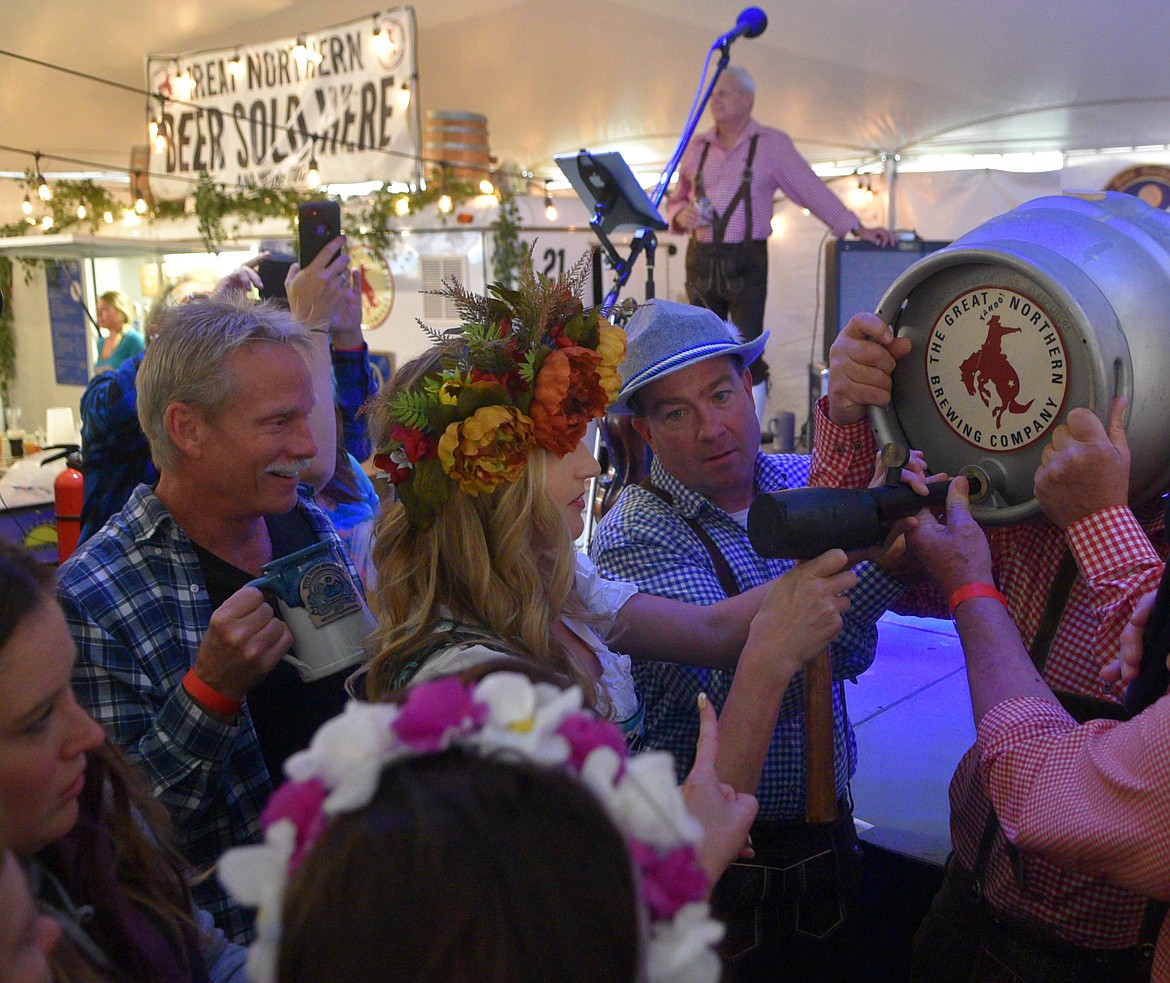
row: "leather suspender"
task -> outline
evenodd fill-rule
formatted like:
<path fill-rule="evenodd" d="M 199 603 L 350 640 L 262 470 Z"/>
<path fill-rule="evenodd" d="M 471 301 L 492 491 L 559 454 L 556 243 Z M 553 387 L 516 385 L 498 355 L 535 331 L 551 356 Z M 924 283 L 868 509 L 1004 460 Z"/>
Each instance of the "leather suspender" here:
<path fill-rule="evenodd" d="M 710 535 L 698 520 L 679 515 L 680 517 L 696 535 L 709 555 L 719 582 L 727 597 L 734 597 L 742 592 L 733 571 L 725 557 Z M 664 490 L 653 484 L 651 478 L 648 477 L 639 483 L 640 487 L 654 495 L 673 508 L 674 504 L 672 496 Z"/>
<path fill-rule="evenodd" d="M 747 158 L 740 185 L 721 216 L 715 212 L 715 220 L 712 226 L 712 237 L 714 243 L 722 243 L 730 217 L 741 200 L 744 204 L 746 228 L 744 241 L 750 241 L 752 237 L 752 218 L 751 195 L 752 169 L 759 133 L 751 137 Z M 710 145 L 709 141 L 704 144 L 694 182 L 699 197 L 706 197 L 705 189 L 702 175 Z"/>

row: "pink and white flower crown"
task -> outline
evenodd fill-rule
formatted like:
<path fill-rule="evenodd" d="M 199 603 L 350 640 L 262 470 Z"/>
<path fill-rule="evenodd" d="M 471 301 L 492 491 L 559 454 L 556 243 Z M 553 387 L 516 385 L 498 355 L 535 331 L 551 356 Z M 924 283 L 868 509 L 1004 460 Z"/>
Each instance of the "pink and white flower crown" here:
<path fill-rule="evenodd" d="M 394 762 L 455 747 L 481 754 L 510 753 L 546 767 L 563 767 L 594 792 L 625 839 L 638 877 L 647 931 L 645 977 L 649 983 L 716 983 L 722 968 L 713 947 L 723 936 L 724 927 L 710 916 L 707 879 L 699 865 L 696 848 L 704 831 L 687 809 L 668 752 L 649 752 L 629 757 L 619 728 L 584 711 L 581 690 L 537 683 L 520 673 L 496 672 L 471 685 L 450 677 L 412 687 L 402 705 L 350 702 L 342 714 L 320 727 L 308 748 L 286 761 L 287 780 L 274 794 L 262 816 L 265 843 L 231 849 L 220 859 L 219 877 L 228 890 L 240 903 L 260 908 L 246 969 L 253 983 L 275 980 L 283 898 L 288 878 L 310 856 L 314 844 L 336 815 L 369 805 L 386 766 Z"/>

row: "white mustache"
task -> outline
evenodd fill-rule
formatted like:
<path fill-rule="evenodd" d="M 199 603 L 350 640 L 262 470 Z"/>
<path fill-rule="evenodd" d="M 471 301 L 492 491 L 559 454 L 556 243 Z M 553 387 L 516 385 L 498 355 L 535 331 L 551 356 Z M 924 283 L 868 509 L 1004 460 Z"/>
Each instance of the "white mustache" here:
<path fill-rule="evenodd" d="M 299 459 L 293 461 L 282 463 L 273 464 L 266 469 L 266 473 L 284 477 L 298 478 L 301 472 L 309 466 L 310 462 L 308 459 Z"/>

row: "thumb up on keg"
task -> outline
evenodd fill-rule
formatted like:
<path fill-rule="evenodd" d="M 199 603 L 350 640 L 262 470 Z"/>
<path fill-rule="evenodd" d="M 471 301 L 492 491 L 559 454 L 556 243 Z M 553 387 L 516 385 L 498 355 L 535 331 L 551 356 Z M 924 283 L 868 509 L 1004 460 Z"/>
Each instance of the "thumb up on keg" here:
<path fill-rule="evenodd" d="M 1126 436 L 1124 420 L 1129 400 L 1119 396 L 1112 403 L 1107 429 L 1092 411 L 1083 407 L 1073 408 L 1064 422 L 1054 430 L 1051 442 L 1042 452 L 1041 463 L 1034 480 L 1035 495 L 1045 515 L 1062 530 L 1093 513 L 1109 507 L 1127 505 L 1130 468 L 1130 451 Z"/>
<path fill-rule="evenodd" d="M 897 360 L 910 351 L 910 339 L 896 337 L 892 329 L 875 314 L 861 313 L 854 315 L 838 335 L 830 349 L 828 394 L 829 398 L 829 418 L 836 426 L 847 426 L 864 420 L 871 405 L 885 407 L 890 403 L 892 388 L 892 374 Z"/>

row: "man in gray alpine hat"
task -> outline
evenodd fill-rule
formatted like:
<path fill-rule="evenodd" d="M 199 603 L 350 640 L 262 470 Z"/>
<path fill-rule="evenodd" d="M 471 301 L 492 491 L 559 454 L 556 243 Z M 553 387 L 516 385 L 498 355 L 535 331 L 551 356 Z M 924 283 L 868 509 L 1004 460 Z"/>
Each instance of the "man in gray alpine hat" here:
<path fill-rule="evenodd" d="M 604 576 L 634 582 L 645 591 L 695 603 L 710 604 L 778 577 L 793 565 L 791 561 L 764 558 L 753 550 L 746 532 L 747 511 L 756 494 L 807 484 L 812 457 L 762 454 L 748 367 L 764 348 L 768 333 L 744 343 L 733 326 L 705 308 L 656 300 L 639 307 L 629 324 L 627 358 L 620 368 L 624 384 L 611 411 L 633 415 L 632 424 L 655 454 L 647 481 L 626 488 L 599 525 L 591 545 L 592 556 Z M 859 855 L 847 785 L 856 765 L 856 746 L 838 682 L 833 691 L 834 748 L 839 820 L 830 826 L 805 823 L 805 764 L 802 686 L 792 686 L 782 701 L 758 790 L 761 811 L 751 834 L 756 856 L 748 865 L 735 864 L 716 892 L 717 906 L 730 923 L 729 950 L 736 979 L 772 979 L 781 967 L 789 980 L 853 979 L 848 911 L 856 891 Z M 634 673 L 646 706 L 646 744 L 673 752 L 681 779 L 690 767 L 698 732 L 697 695 L 704 691 L 720 712 L 731 685 L 732 673 L 665 663 L 635 662 Z M 870 666 L 876 650 L 876 621 L 903 586 L 871 562 L 857 567 L 859 578 L 831 657 L 834 680 L 854 678 Z"/>

